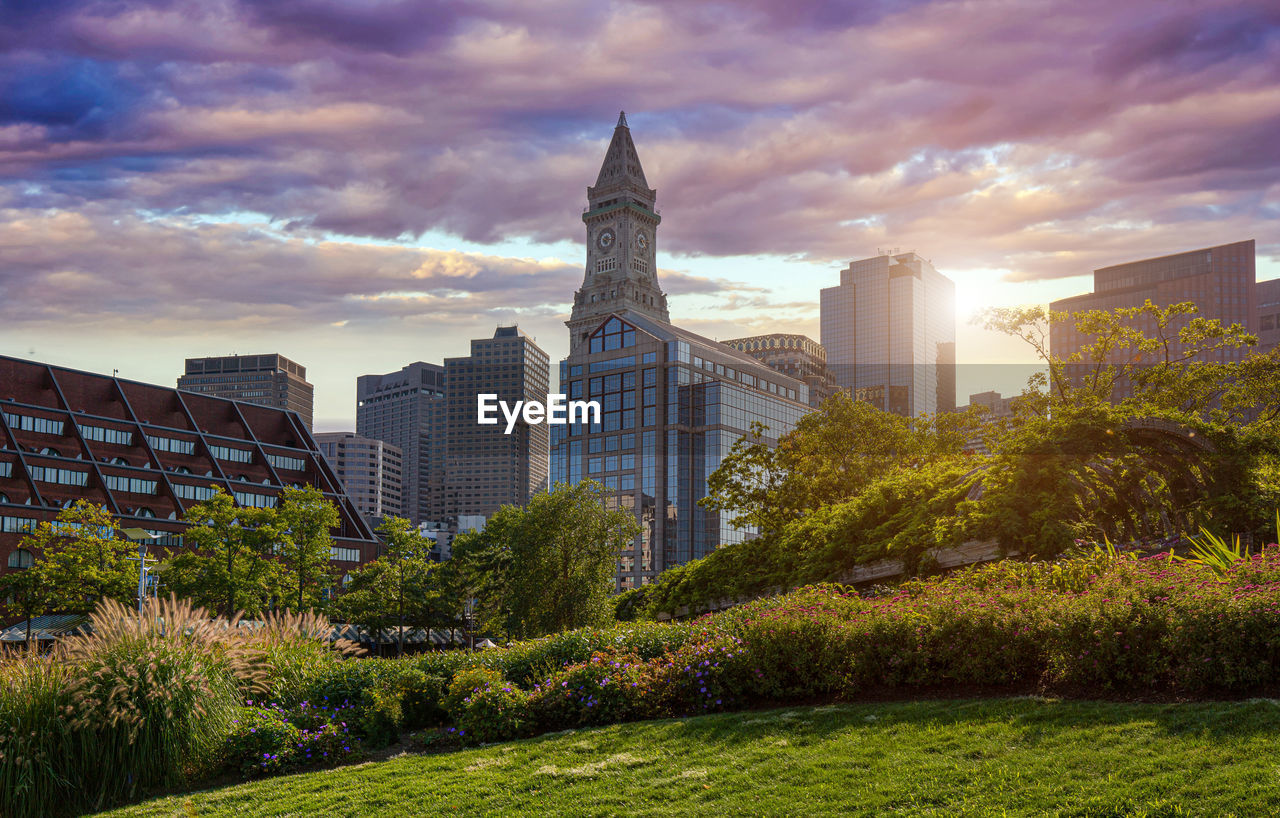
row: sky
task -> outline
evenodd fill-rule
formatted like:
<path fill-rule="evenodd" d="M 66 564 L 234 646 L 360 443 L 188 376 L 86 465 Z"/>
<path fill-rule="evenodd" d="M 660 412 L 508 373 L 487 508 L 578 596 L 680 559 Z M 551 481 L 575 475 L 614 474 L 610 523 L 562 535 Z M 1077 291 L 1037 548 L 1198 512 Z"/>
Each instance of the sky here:
<path fill-rule="evenodd" d="M 896 248 L 917 251 L 958 284 L 960 396 L 987 388 L 1018 391 L 1004 374 L 1031 359 L 1020 347 L 969 322 L 983 307 L 1041 303 L 1088 291 L 1096 267 L 1250 238 L 1257 242 L 1259 280 L 1280 276 L 1280 3 L 1171 0 L 776 1 L 422 0 L 0 0 L 0 353 L 170 385 L 189 356 L 278 352 L 303 364 L 316 387 L 316 429 L 353 429 L 355 376 L 468 353 L 468 340 L 516 322 L 556 360 L 568 352 L 564 320 L 583 274 L 585 230 L 580 217 L 619 113 L 623 108 L 663 219 L 655 244 L 673 322 L 715 339 L 784 330 L 818 337 L 818 294 L 849 261 Z"/>

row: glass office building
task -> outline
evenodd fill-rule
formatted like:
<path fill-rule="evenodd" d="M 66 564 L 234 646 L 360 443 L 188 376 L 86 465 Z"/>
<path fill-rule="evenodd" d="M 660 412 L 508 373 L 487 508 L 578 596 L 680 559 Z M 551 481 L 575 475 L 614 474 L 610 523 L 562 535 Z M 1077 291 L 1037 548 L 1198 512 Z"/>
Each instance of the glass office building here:
<path fill-rule="evenodd" d="M 772 442 L 791 430 L 808 410 L 808 387 L 729 347 L 646 316 L 624 312 L 605 318 L 561 364 L 560 382 L 571 400 L 598 400 L 602 408 L 600 422 L 552 426 L 552 476 L 554 482 L 600 481 L 609 489 L 615 506 L 633 510 L 643 526 L 631 549 L 619 555 L 618 588 L 624 590 L 648 582 L 662 570 L 706 555 L 720 545 L 742 542 L 755 532 L 730 526 L 726 515 L 697 505 L 707 493 L 707 479 L 738 440 L 749 433 L 754 421 L 768 426 L 767 439 Z"/>
<path fill-rule="evenodd" d="M 955 283 L 936 271 L 929 261 L 911 252 L 893 255 L 885 254 L 852 262 L 840 274 L 840 285 L 821 290 L 821 342 L 826 351 L 828 371 L 839 385 L 878 408 L 908 417 L 956 409 Z"/>

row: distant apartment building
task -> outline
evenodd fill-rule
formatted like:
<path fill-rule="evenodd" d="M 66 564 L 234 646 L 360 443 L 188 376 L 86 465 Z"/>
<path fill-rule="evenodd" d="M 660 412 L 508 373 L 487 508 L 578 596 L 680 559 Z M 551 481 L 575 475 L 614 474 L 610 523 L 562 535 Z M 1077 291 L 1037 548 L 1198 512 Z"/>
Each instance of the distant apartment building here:
<path fill-rule="evenodd" d="M 359 436 L 383 441 L 400 450 L 402 458 L 401 513 L 416 525 L 426 521 L 440 519 L 444 514 L 443 470 L 445 437 L 445 371 L 443 366 L 416 361 L 392 373 L 362 375 L 357 380 L 356 432 Z"/>
<path fill-rule="evenodd" d="M 809 386 L 809 405 L 815 408 L 842 387 L 831 378 L 827 365 L 825 348 L 805 335 L 775 333 L 765 335 L 753 336 L 724 341 L 725 345 L 744 353 L 777 371 Z"/>
<path fill-rule="evenodd" d="M 1142 306 L 1148 300 L 1160 308 L 1187 301 L 1195 303 L 1199 310 L 1197 317 L 1218 320 L 1224 325 L 1238 324 L 1253 329 L 1256 320 L 1255 241 L 1249 240 L 1115 265 L 1094 270 L 1094 292 L 1052 302 L 1052 311 L 1070 313 Z M 1055 322 L 1051 328 L 1050 345 L 1054 357 L 1065 359 L 1080 351 L 1092 338 L 1077 331 L 1073 322 Z M 1202 354 L 1198 361 L 1232 361 L 1241 359 L 1249 350 L 1238 348 Z M 1156 327 L 1150 317 L 1142 316 L 1131 324 L 1150 335 Z M 1111 364 L 1134 362 L 1134 351 L 1122 350 L 1111 357 Z M 1087 362 L 1068 366 L 1068 375 L 1079 378 L 1089 369 Z M 1122 398 L 1131 393 L 1131 386 L 1123 381 L 1117 385 L 1115 397 Z M 1184 319 L 1174 323 L 1175 332 L 1191 319 Z M 1180 346 L 1175 340 L 1173 349 L 1180 351 Z"/>
<path fill-rule="evenodd" d="M 315 434 L 317 446 L 335 472 L 355 506 L 371 526 L 376 526 L 383 517 L 402 516 L 402 479 L 403 473 L 402 454 L 399 448 L 380 440 L 364 437 L 348 432 L 332 432 Z"/>
<path fill-rule="evenodd" d="M 36 556 L 21 546 L 22 538 L 42 522 L 53 521 L 60 510 L 80 498 L 105 507 L 124 527 L 141 528 L 157 536 L 150 543 L 160 551 L 184 547 L 184 511 L 223 489 L 242 507 L 275 507 L 284 488 L 314 485 L 339 508 L 331 557 L 335 570 L 347 570 L 375 557 L 376 541 L 297 413 L 29 361 L 0 357 L 0 570 L 29 568 Z"/>
<path fill-rule="evenodd" d="M 955 284 L 936 270 L 930 262 L 913 252 L 894 254 L 887 253 L 852 262 L 841 272 L 839 285 L 821 290 L 821 342 L 826 351 L 827 368 L 834 382 L 851 391 L 856 399 L 866 401 L 883 410 L 906 416 L 954 410 L 956 403 Z"/>
<path fill-rule="evenodd" d="M 464 515 L 491 515 L 504 504 L 525 505 L 535 493 L 548 487 L 550 433 L 546 423 L 528 424 L 521 419 L 508 435 L 505 420 L 498 411 L 499 424 L 489 425 L 477 424 L 477 395 L 488 393 L 514 407 L 516 401 L 547 401 L 550 374 L 549 357 L 528 335 L 513 326 L 497 328 L 492 338 L 471 340 L 470 356 L 445 359 L 447 404 L 446 451 L 444 462 L 445 516 L 453 520 Z"/>
<path fill-rule="evenodd" d="M 988 416 L 994 418 L 1013 417 L 1013 403 L 1018 396 L 1006 397 L 995 391 L 986 391 L 980 393 L 970 394 L 969 399 L 969 405 L 961 408 L 961 411 L 976 406 L 984 407 L 988 412 Z"/>
<path fill-rule="evenodd" d="M 1255 351 L 1263 353 L 1268 352 L 1280 346 L 1280 278 L 1256 283 L 1256 293 L 1258 320 L 1256 328 L 1260 342 Z"/>
<path fill-rule="evenodd" d="M 297 412 L 308 429 L 312 429 L 314 388 L 306 379 L 306 368 L 278 354 L 263 355 L 238 355 L 203 358 L 188 358 L 185 362 L 185 374 L 178 378 L 177 387 L 181 390 Z"/>

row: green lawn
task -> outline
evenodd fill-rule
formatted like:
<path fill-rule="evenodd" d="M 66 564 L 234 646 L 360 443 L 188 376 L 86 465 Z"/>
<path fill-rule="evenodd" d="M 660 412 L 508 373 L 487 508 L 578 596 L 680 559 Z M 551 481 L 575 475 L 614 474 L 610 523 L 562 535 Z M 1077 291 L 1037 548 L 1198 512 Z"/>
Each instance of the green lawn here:
<path fill-rule="evenodd" d="M 1280 815 L 1280 701 L 1160 705 L 1077 702 L 1024 698 L 828 706 L 742 713 L 634 724 L 559 734 L 454 753 L 412 756 L 161 799 L 109 814 L 183 816 L 510 814 L 543 816 L 618 814 L 715 816 L 720 814 L 863 815 Z"/>

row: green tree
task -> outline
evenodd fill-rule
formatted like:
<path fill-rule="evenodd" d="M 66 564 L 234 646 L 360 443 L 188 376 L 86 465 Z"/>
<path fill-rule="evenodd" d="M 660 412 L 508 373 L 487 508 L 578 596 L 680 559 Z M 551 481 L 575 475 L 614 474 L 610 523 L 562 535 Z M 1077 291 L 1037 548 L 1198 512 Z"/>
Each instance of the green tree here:
<path fill-rule="evenodd" d="M 106 509 L 79 499 L 74 505 L 61 511 L 53 523 L 40 523 L 34 532 L 23 540 L 20 546 L 31 550 L 39 557 L 31 570 L 39 580 L 49 610 L 71 613 L 88 613 L 105 597 L 127 604 L 136 599 L 138 572 L 135 547 L 128 541 L 117 537 L 118 529 L 116 520 Z"/>
<path fill-rule="evenodd" d="M 26 642 L 30 644 L 31 634 L 31 619 L 46 612 L 49 605 L 49 595 L 39 573 L 33 567 L 0 575 L 0 600 L 3 600 L 5 610 L 8 614 L 22 617 L 26 622 Z"/>
<path fill-rule="evenodd" d="M 591 480 L 572 485 L 558 484 L 553 490 L 536 494 L 525 508 L 505 505 L 488 521 L 482 531 L 460 536 L 455 542 L 454 560 L 462 560 L 474 579 L 473 585 L 489 597 L 490 611 L 501 611 L 506 632 L 521 639 L 583 626 L 608 624 L 613 615 L 608 600 L 619 552 L 629 547 L 641 528 L 629 510 L 609 507 L 612 494 L 603 486 Z"/>
<path fill-rule="evenodd" d="M 286 590 L 286 578 L 282 566 L 273 553 L 279 537 L 275 524 L 275 509 L 238 507 L 231 495 L 219 488 L 214 496 L 187 509 L 183 519 L 193 525 L 184 533 L 186 543 L 194 547 L 173 557 L 163 569 L 164 580 L 175 593 L 227 616 L 242 610 L 246 616 L 256 616 L 270 609 L 272 600 L 280 598 Z"/>
<path fill-rule="evenodd" d="M 431 581 L 433 564 L 430 558 L 432 543 L 404 518 L 390 517 L 383 520 L 377 530 L 382 536 L 384 546 L 381 555 L 374 561 L 356 572 L 348 586 L 335 601 L 335 611 L 342 613 L 349 622 L 364 626 L 376 635 L 395 626 L 397 633 L 397 655 L 403 655 L 403 635 L 406 627 L 430 628 L 436 612 L 433 604 L 438 594 Z"/>
<path fill-rule="evenodd" d="M 314 486 L 302 488 L 284 488 L 272 522 L 278 538 L 279 553 L 284 569 L 291 578 L 292 589 L 290 595 L 298 611 L 319 607 L 323 590 L 333 584 L 329 568 L 332 545 L 331 530 L 339 524 L 339 510 Z"/>
<path fill-rule="evenodd" d="M 731 522 L 738 526 L 754 526 L 764 532 L 775 531 L 815 509 L 850 498 L 880 478 L 896 470 L 940 458 L 958 456 L 982 424 L 977 413 L 936 415 L 909 419 L 880 410 L 865 402 L 853 400 L 846 392 L 840 392 L 827 399 L 818 410 L 800 419 L 795 429 L 774 444 L 766 437 L 767 428 L 755 423 L 749 436 L 741 437 L 708 480 L 708 496 L 699 502 L 711 510 L 732 512 Z"/>

